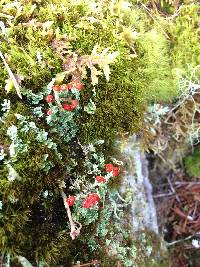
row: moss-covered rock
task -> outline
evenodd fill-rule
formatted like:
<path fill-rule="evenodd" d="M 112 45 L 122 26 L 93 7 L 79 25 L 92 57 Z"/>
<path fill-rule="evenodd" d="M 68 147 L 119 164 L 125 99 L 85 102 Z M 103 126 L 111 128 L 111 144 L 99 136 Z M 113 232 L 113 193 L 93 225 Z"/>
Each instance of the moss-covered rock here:
<path fill-rule="evenodd" d="M 37 1 L 11 1 L 7 0 L 0 3 L 1 28 L 0 49 L 3 55 L 0 62 L 0 105 L 5 99 L 10 101 L 8 110 L 1 106 L 0 136 L 1 152 L 0 171 L 0 199 L 2 206 L 0 213 L 0 250 L 3 255 L 11 255 L 12 266 L 17 266 L 16 256 L 21 255 L 27 258 L 33 265 L 56 266 L 70 266 L 78 260 L 85 262 L 103 256 L 107 245 L 100 240 L 106 236 L 105 219 L 108 214 L 100 215 L 103 205 L 107 203 L 107 213 L 113 213 L 114 202 L 109 202 L 109 193 L 116 188 L 122 178 L 111 178 L 108 188 L 98 185 L 93 187 L 92 182 L 100 171 L 105 175 L 104 164 L 114 160 L 115 151 L 113 144 L 117 136 L 130 134 L 139 131 L 143 124 L 144 112 L 149 101 L 153 99 L 169 100 L 174 84 L 170 69 L 169 44 L 151 19 L 137 6 L 124 6 L 122 1 L 117 2 L 109 1 L 63 1 L 59 0 Z M 53 83 L 68 83 L 72 80 L 72 73 L 65 73 L 70 64 L 69 58 L 75 58 L 78 65 L 81 56 L 85 56 L 87 68 L 81 70 L 85 75 L 81 81 L 85 86 L 82 91 L 69 94 L 64 98 L 77 97 L 80 106 L 71 115 L 59 105 L 59 100 L 48 104 L 44 97 L 52 92 Z M 77 202 L 72 209 L 84 226 L 81 236 L 75 241 L 71 241 L 68 234 L 70 230 L 66 218 L 66 212 L 60 192 L 61 181 L 65 185 L 64 190 L 67 195 L 79 194 Z M 122 246 L 117 246 L 118 252 L 114 257 L 107 253 L 102 262 L 103 266 L 113 266 L 119 263 L 130 266 L 132 260 L 123 259 L 124 255 L 129 255 L 131 242 L 128 234 L 124 230 Z M 99 212 L 97 205 L 89 211 L 82 209 L 81 203 L 85 192 L 91 188 L 102 196 L 102 206 Z M 96 44 L 106 58 L 107 52 L 117 52 L 117 57 L 115 61 L 110 60 L 108 64 L 93 64 L 89 60 Z M 13 75 L 18 84 L 23 98 L 18 97 L 15 86 L 10 86 L 10 90 L 6 91 L 9 78 L 13 80 Z M 98 83 L 91 85 L 92 66 L 98 75 Z M 92 112 L 85 112 L 90 99 L 95 107 Z M 90 246 L 89 241 L 96 239 L 97 247 Z M 48 107 L 53 110 L 52 117 L 46 115 Z M 152 28 L 156 28 L 157 37 L 154 41 Z M 95 144 L 98 139 L 104 139 L 103 145 Z M 113 228 L 116 232 L 121 228 L 119 224 Z M 112 238 L 112 226 L 108 237 Z M 97 250 L 102 244 L 102 252 Z M 63 79 L 58 80 L 62 75 L 65 70 Z M 100 75 L 102 68 L 105 75 Z M 144 267 L 138 261 L 138 266 Z M 102 58 L 97 57 L 101 63 Z M 55 120 L 50 124 L 51 118 Z"/>

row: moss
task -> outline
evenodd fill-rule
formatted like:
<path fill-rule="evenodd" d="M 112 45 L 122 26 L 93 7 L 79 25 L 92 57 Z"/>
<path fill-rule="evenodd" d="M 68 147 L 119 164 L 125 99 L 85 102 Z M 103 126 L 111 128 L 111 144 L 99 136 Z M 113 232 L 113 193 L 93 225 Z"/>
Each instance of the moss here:
<path fill-rule="evenodd" d="M 24 76 L 20 86 L 25 90 L 30 89 L 34 93 L 42 91 L 55 75 L 63 70 L 63 62 L 52 46 L 52 41 L 60 39 L 65 41 L 71 52 L 75 52 L 81 55 L 90 55 L 95 44 L 99 44 L 102 49 L 108 48 L 112 51 L 119 51 L 118 60 L 110 66 L 111 70 L 110 81 L 106 81 L 103 76 L 99 77 L 99 84 L 95 86 L 96 95 L 93 99 L 97 108 L 95 114 L 90 115 L 82 110 L 80 118 L 76 121 L 80 128 L 78 137 L 69 144 L 62 142 L 56 133 L 49 134 L 53 141 L 57 144 L 58 150 L 63 156 L 62 160 L 51 150 L 37 141 L 35 132 L 20 133 L 20 137 L 28 147 L 28 152 L 18 155 L 12 165 L 22 179 L 8 183 L 7 176 L 8 170 L 4 165 L 0 167 L 0 195 L 3 200 L 3 220 L 0 224 L 0 251 L 14 255 L 24 255 L 34 266 L 40 261 L 45 262 L 46 266 L 71 266 L 73 259 L 84 261 L 96 258 L 102 258 L 102 266 L 115 266 L 117 259 L 106 254 L 106 248 L 89 254 L 87 239 L 95 226 L 91 225 L 84 228 L 86 232 L 82 231 L 83 237 L 73 242 L 69 238 L 65 212 L 58 186 L 60 180 L 66 180 L 66 193 L 71 193 L 68 187 L 68 179 L 77 174 L 82 175 L 84 162 L 79 150 L 76 146 L 77 140 L 87 144 L 97 139 L 105 139 L 105 144 L 102 149 L 108 161 L 115 152 L 113 144 L 116 137 L 126 133 L 138 132 L 142 126 L 144 113 L 147 102 L 154 94 L 158 99 L 167 100 L 171 92 L 167 86 L 171 84 L 171 74 L 169 70 L 170 63 L 166 58 L 168 54 L 168 44 L 162 35 L 158 34 L 162 42 L 156 42 L 149 36 L 153 23 L 138 7 L 133 9 L 131 16 L 116 5 L 112 13 L 105 4 L 101 14 L 95 13 L 90 0 L 74 4 L 70 1 L 50 0 L 44 1 L 19 1 L 23 8 L 5 7 L 3 3 L 0 4 L 5 14 L 15 16 L 9 23 L 3 18 L 8 31 L 8 36 L 2 34 L 0 38 L 0 49 L 5 56 L 7 62 L 14 74 Z M 7 95 L 4 88 L 8 74 L 2 62 L 0 62 L 0 102 L 5 98 L 11 99 L 11 110 L 0 130 L 1 144 L 8 148 L 11 142 L 6 134 L 7 128 L 13 124 L 20 127 L 15 115 L 17 113 L 29 117 L 39 129 L 50 130 L 48 126 L 44 121 L 33 116 L 33 106 L 25 96 L 19 100 L 14 90 Z M 87 104 L 92 94 L 91 80 L 84 80 L 85 88 L 81 92 L 81 99 L 80 104 L 82 108 Z M 136 41 L 126 35 L 127 28 L 136 28 L 142 35 L 141 39 Z M 54 166 L 47 174 L 43 169 L 43 157 L 47 153 Z M 69 172 L 73 158 L 77 158 L 78 166 Z M 50 195 L 45 199 L 42 194 L 47 189 Z M 137 54 L 135 58 L 129 57 L 136 49 Z M 145 47 L 145 42 L 149 42 L 149 47 Z M 158 85 L 162 88 L 162 92 L 157 89 Z M 128 244 L 128 240 L 124 240 L 124 245 Z M 100 243 L 99 236 L 95 239 Z M 12 3 L 12 1 L 3 1 L 7 3 Z M 97 20 L 92 23 L 92 18 Z"/>
<path fill-rule="evenodd" d="M 61 63 L 51 49 L 49 43 L 56 36 L 50 31 L 59 28 L 61 33 L 68 35 L 76 39 L 70 43 L 74 50 L 79 50 L 81 54 L 90 54 L 96 42 L 103 48 L 110 47 L 114 51 L 120 51 L 120 56 L 118 61 L 112 69 L 113 75 L 110 82 L 106 83 L 105 79 L 101 79 L 97 89 L 98 91 L 96 100 L 97 110 L 95 116 L 87 116 L 87 114 L 82 114 L 81 123 L 84 123 L 81 133 L 82 139 L 86 142 L 96 136 L 96 138 L 104 138 L 106 133 L 108 133 L 108 139 L 112 140 L 117 133 L 122 131 L 131 133 L 138 130 L 141 126 L 144 102 L 144 91 L 148 86 L 148 99 L 151 99 L 153 95 L 161 99 L 168 100 L 173 88 L 171 80 L 167 78 L 170 74 L 163 71 L 166 66 L 163 62 L 165 62 L 167 57 L 164 53 L 160 53 L 164 45 L 159 47 L 159 54 L 158 49 L 153 51 L 151 55 L 145 49 L 141 54 L 145 52 L 149 59 L 139 55 L 138 59 L 130 59 L 129 55 L 130 50 L 125 47 L 125 41 L 116 32 L 117 17 L 113 16 L 105 16 L 104 21 L 98 20 L 95 25 L 89 24 L 88 28 L 80 28 L 75 26 L 82 21 L 82 18 L 92 13 L 87 5 L 73 5 L 66 3 L 61 6 L 59 1 L 48 1 L 49 5 L 41 6 L 34 10 L 32 16 L 42 23 L 51 19 L 54 23 L 50 30 L 46 30 L 46 36 L 41 28 L 33 27 L 23 28 L 23 25 L 14 28 L 11 37 L 11 45 L 3 48 L 11 56 L 10 63 L 14 71 L 24 76 L 23 86 L 39 91 L 48 80 L 56 73 L 60 71 Z M 137 7 L 134 11 L 136 16 L 131 15 L 130 20 L 124 11 L 123 19 L 129 28 L 138 25 L 138 29 L 145 29 L 142 20 L 145 16 Z M 41 66 L 37 64 L 36 57 L 38 51 L 45 57 L 45 64 Z M 28 22 L 23 13 L 20 18 L 20 22 Z M 156 63 L 154 67 L 150 64 L 152 57 Z M 57 4 L 52 13 L 51 4 Z M 157 54 L 161 55 L 159 59 L 155 58 Z M 147 72 L 144 67 L 146 63 L 148 68 Z M 160 41 L 153 44 L 159 45 Z M 17 40 L 13 38 L 17 34 Z M 161 73 L 161 65 L 163 73 Z M 135 17 L 139 18 L 136 21 Z M 146 43 L 145 38 L 143 43 Z"/>
<path fill-rule="evenodd" d="M 199 41 L 200 39 L 198 22 L 199 24 L 199 13 L 200 9 L 198 4 L 191 3 L 183 6 L 181 9 L 179 16 L 177 16 L 174 23 L 169 23 L 168 28 L 171 36 L 172 52 L 172 57 L 174 64 L 174 68 L 179 68 L 183 73 L 187 73 L 187 64 L 192 65 L 190 66 L 195 67 L 200 64 L 199 51 Z M 200 73 L 197 74 L 200 75 Z"/>
<path fill-rule="evenodd" d="M 197 147 L 192 154 L 185 157 L 184 159 L 184 163 L 186 171 L 189 174 L 187 175 L 198 177 L 200 178 L 200 148 L 198 147 Z"/>
<path fill-rule="evenodd" d="M 33 17 L 36 16 L 38 21 L 44 22 L 48 20 L 53 20 L 55 24 L 51 27 L 54 31 L 58 26 L 63 34 L 67 34 L 76 39 L 70 43 L 74 50 L 79 50 L 81 54 L 90 54 L 95 44 L 99 44 L 102 48 L 111 47 L 111 50 L 120 52 L 120 56 L 117 63 L 111 70 L 114 74 L 108 84 L 105 79 L 101 79 L 97 89 L 97 96 L 96 100 L 97 110 L 95 116 L 88 116 L 84 113 L 82 114 L 81 123 L 85 123 L 81 132 L 81 136 L 84 142 L 92 141 L 93 137 L 105 139 L 105 133 L 108 132 L 108 140 L 112 140 L 120 131 L 131 132 L 136 131 L 139 129 L 143 111 L 144 99 L 142 92 L 144 89 L 144 84 L 146 80 L 142 71 L 143 63 L 139 60 L 131 60 L 129 57 L 129 49 L 124 48 L 124 42 L 116 34 L 115 17 L 105 17 L 106 22 L 100 20 L 91 28 L 86 29 L 76 27 L 77 23 L 81 22 L 82 17 L 92 13 L 86 5 L 73 5 L 65 3 L 61 8 L 59 1 L 49 1 L 49 5 L 44 7 L 40 6 L 34 13 Z M 25 28 L 21 25 L 14 27 L 10 38 L 11 44 L 6 46 L 2 42 L 2 50 L 9 55 L 9 64 L 14 73 L 21 74 L 24 78 L 22 85 L 27 88 L 31 88 L 34 91 L 40 91 L 47 81 L 49 81 L 54 74 L 60 71 L 61 63 L 50 47 L 50 42 L 56 35 L 47 32 L 45 36 L 42 29 L 31 27 Z M 37 62 L 36 57 L 38 50 L 45 59 L 45 64 L 40 66 Z M 58 4 L 53 13 L 50 3 Z M 26 20 L 22 14 L 20 22 L 25 22 Z M 17 35 L 17 40 L 13 37 Z M 66 9 L 67 13 L 63 13 Z"/>
<path fill-rule="evenodd" d="M 105 85 L 105 81 L 100 80 L 96 90 L 97 90 L 97 95 L 95 98 L 95 102 L 97 109 L 94 115 L 83 114 L 81 117 L 80 125 L 82 125 L 81 134 L 81 138 L 87 143 L 94 139 L 94 135 L 98 139 L 103 139 L 107 142 L 112 142 L 119 133 L 124 132 L 132 133 L 138 131 L 141 126 L 142 117 L 143 117 L 145 99 L 142 96 L 142 90 L 144 87 L 145 78 L 142 73 L 137 72 L 138 61 L 136 60 L 132 63 L 126 63 L 126 61 L 121 59 L 119 64 L 113 68 L 113 74 L 109 82 Z M 134 75 L 135 68 L 136 70 Z"/>
<path fill-rule="evenodd" d="M 38 217 L 37 223 L 32 220 L 32 216 L 29 215 L 25 221 L 25 210 L 23 210 L 20 217 L 20 210 L 14 218 L 14 214 L 11 214 L 15 220 L 8 221 L 4 220 L 4 223 L 6 223 L 6 227 L 2 228 L 0 227 L 1 236 L 0 247 L 3 245 L 4 250 L 2 251 L 13 254 L 11 256 L 16 256 L 22 254 L 31 262 L 34 263 L 35 261 L 40 262 L 48 263 L 48 266 L 60 266 L 61 260 L 67 263 L 71 262 L 70 251 L 68 247 L 71 242 L 65 233 L 60 232 L 55 226 L 55 220 L 51 220 L 50 218 L 47 218 L 46 222 L 42 221 L 42 217 Z M 13 228 L 15 222 L 17 226 L 21 223 L 20 229 L 18 226 Z M 62 258 L 60 251 L 62 251 Z M 30 208 L 34 211 L 33 207 Z M 32 213 L 31 215 L 37 215 Z M 33 234 L 35 238 L 33 240 Z M 73 245 L 71 245 L 72 250 Z"/>
<path fill-rule="evenodd" d="M 18 36 L 22 38 L 26 31 L 26 36 L 21 45 L 21 41 L 18 40 L 18 43 L 15 39 L 11 44 L 6 45 L 6 51 L 3 47 L 4 43 L 0 45 L 0 49 L 5 52 L 10 56 L 7 61 L 10 67 L 14 73 L 22 76 L 23 78 L 22 85 L 27 88 L 32 88 L 33 91 L 40 91 L 51 78 L 51 77 L 61 70 L 59 67 L 60 64 L 58 59 L 53 55 L 53 51 L 49 47 L 48 41 L 43 41 L 40 34 L 34 34 L 34 31 L 28 30 L 27 32 L 24 28 L 20 33 L 17 31 L 13 33 L 13 35 L 17 34 Z M 45 58 L 48 58 L 45 63 L 37 64 L 37 53 L 40 52 L 41 56 Z M 8 79 L 8 74 L 4 72 L 4 77 Z"/>
<path fill-rule="evenodd" d="M 148 81 L 148 90 L 149 94 L 148 96 L 149 100 L 161 101 L 163 102 L 172 101 L 176 96 L 177 98 L 178 92 L 176 86 L 177 85 L 176 76 L 172 72 L 172 62 L 169 56 L 170 48 L 170 42 L 166 38 L 163 33 L 160 32 L 160 30 L 155 28 L 155 29 L 145 33 L 138 41 L 141 47 L 140 51 L 144 50 L 143 60 L 146 64 L 144 68 L 144 72 L 147 77 L 151 77 L 151 80 Z"/>

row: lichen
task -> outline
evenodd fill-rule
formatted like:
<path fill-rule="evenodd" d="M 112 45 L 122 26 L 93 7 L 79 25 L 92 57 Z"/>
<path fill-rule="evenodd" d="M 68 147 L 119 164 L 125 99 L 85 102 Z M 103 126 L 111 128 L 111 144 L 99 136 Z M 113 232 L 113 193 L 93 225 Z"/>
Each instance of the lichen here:
<path fill-rule="evenodd" d="M 116 181 L 113 176 L 105 187 L 92 183 L 95 174 L 105 173 L 104 163 L 113 161 L 113 155 L 120 157 L 120 153 L 113 147 L 116 137 L 138 132 L 144 124 L 144 113 L 147 103 L 156 97 L 164 101 L 169 100 L 173 85 L 173 76 L 170 71 L 169 44 L 154 23 L 137 5 L 123 7 L 122 2 L 104 1 L 63 1 L 59 0 L 37 1 L 5 1 L 1 2 L 1 26 L 0 49 L 19 86 L 21 98 L 17 94 L 5 62 L 0 61 L 0 102 L 10 99 L 10 107 L 8 113 L 1 109 L 0 141 L 3 148 L 0 170 L 0 201 L 2 200 L 0 231 L 0 250 L 3 255 L 13 255 L 11 260 L 17 267 L 16 256 L 23 255 L 34 265 L 44 264 L 46 266 L 69 266 L 77 260 L 85 262 L 97 258 L 101 258 L 103 266 L 113 266 L 119 263 L 130 267 L 134 257 L 139 258 L 137 253 L 144 252 L 135 245 L 127 228 L 120 230 L 121 223 L 107 224 L 109 222 L 120 218 L 116 210 L 116 191 L 123 178 L 122 170 Z M 69 127 L 72 134 L 68 139 L 66 131 L 67 127 L 65 112 L 57 101 L 51 107 L 44 98 L 53 90 L 48 85 L 71 83 L 71 74 L 62 76 L 68 67 L 66 62 L 71 57 L 79 60 L 81 56 L 88 58 L 97 44 L 106 59 L 114 53 L 118 55 L 115 62 L 110 61 L 101 71 L 101 64 L 89 64 L 87 69 L 82 66 L 84 90 L 80 90 L 79 109 L 75 111 L 76 119 L 69 121 Z M 59 189 L 62 180 L 66 194 L 79 194 L 79 203 L 71 209 L 84 225 L 81 236 L 73 242 L 68 237 L 69 226 Z M 97 206 L 92 210 L 83 210 L 81 205 L 82 195 L 90 189 L 85 184 L 97 191 L 103 197 L 101 210 Z M 90 144 L 90 148 L 99 139 L 105 142 L 97 146 L 94 156 L 90 158 L 83 153 L 83 146 Z M 46 119 L 49 106 L 56 110 L 58 118 Z M 91 82 L 92 67 L 98 73 L 98 85 Z M 117 252 L 114 256 L 106 250 L 110 239 Z M 120 245 L 111 240 L 118 233 L 122 241 Z M 86 172 L 86 166 L 96 167 L 94 174 Z M 143 257 L 141 262 L 134 261 L 139 267 L 147 263 Z M 151 35 L 155 27 L 158 38 L 154 40 Z M 98 248 L 102 246 L 102 251 L 92 249 L 95 241 Z M 70 187 L 76 181 L 80 189 Z M 100 240 L 102 236 L 107 238 L 107 243 Z M 72 97 L 79 97 L 76 91 Z M 103 210 L 104 203 L 108 209 Z M 24 118 L 24 123 L 18 118 Z M 48 195 L 43 193 L 48 191 Z"/>

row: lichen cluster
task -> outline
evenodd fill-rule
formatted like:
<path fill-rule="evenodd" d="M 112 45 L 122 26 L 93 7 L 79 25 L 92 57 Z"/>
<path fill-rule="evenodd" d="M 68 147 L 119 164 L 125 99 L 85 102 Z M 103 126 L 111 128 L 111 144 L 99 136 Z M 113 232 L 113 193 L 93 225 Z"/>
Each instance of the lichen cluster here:
<path fill-rule="evenodd" d="M 172 100 L 176 93 L 176 77 L 171 68 L 183 67 L 190 60 L 187 56 L 184 61 L 178 57 L 179 43 L 176 38 L 184 37 L 173 28 L 181 19 L 171 23 L 166 30 L 172 37 L 168 39 L 158 25 L 141 6 L 132 1 L 128 2 L 120 1 L 63 1 L 57 0 L 39 1 L 11 1 L 7 0 L 0 3 L 0 49 L 1 53 L 0 68 L 0 238 L 0 250 L 2 259 L 17 267 L 19 256 L 25 257 L 35 266 L 70 266 L 78 261 L 85 262 L 95 259 L 100 259 L 103 266 L 114 266 L 118 264 L 132 267 L 134 261 L 139 267 L 146 263 L 145 259 L 133 261 L 138 253 L 145 251 L 145 245 L 139 245 L 131 239 L 129 228 L 120 230 L 120 222 L 111 224 L 109 222 L 119 218 L 116 212 L 116 202 L 124 201 L 118 198 L 117 188 L 123 178 L 123 168 L 119 151 L 113 146 L 117 137 L 138 132 L 144 126 L 144 116 L 147 104 L 155 99 L 163 101 Z M 72 242 L 68 232 L 70 231 L 65 209 L 60 193 L 61 183 L 66 195 L 77 194 L 77 201 L 72 209 L 74 217 L 84 226 L 80 236 Z M 101 196 L 101 209 L 96 206 L 85 211 L 80 203 L 90 188 Z M 52 86 L 72 83 L 74 79 L 79 79 L 84 86 L 83 91 L 73 87 L 70 92 L 55 93 Z M 105 173 L 104 164 L 111 162 L 121 168 L 119 177 L 112 177 Z M 70 113 L 63 108 L 63 102 L 70 98 L 77 101 L 77 108 Z M 98 185 L 93 182 L 95 175 L 104 175 L 108 181 L 108 185 Z M 56 100 L 50 104 L 45 100 L 49 94 Z M 185 45 L 183 51 L 190 51 L 194 45 Z M 189 37 L 194 34 L 190 28 L 185 30 Z M 197 10 L 197 5 L 192 6 L 188 9 Z M 197 39 L 196 34 L 192 40 L 196 45 Z M 197 18 L 194 16 L 193 28 Z M 118 238 L 122 243 L 117 246 Z"/>

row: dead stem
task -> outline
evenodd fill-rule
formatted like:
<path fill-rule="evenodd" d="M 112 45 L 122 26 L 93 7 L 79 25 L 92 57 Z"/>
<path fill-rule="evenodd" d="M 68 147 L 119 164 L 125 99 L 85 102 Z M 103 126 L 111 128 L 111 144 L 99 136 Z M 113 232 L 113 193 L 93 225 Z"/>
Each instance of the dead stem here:
<path fill-rule="evenodd" d="M 94 265 L 101 263 L 97 260 L 95 260 L 93 261 L 88 263 L 82 264 L 76 264 L 71 266 L 74 267 L 83 267 L 92 266 L 90 265 L 96 266 Z"/>
<path fill-rule="evenodd" d="M 167 39 L 169 40 L 170 38 L 166 32 L 164 30 L 160 24 L 160 22 L 156 19 L 158 18 L 155 18 L 152 14 L 151 10 L 145 5 L 142 3 L 141 4 L 142 6 L 148 14 L 153 20 L 156 24 L 157 23 L 158 26 L 161 30 Z"/>
<path fill-rule="evenodd" d="M 183 242 L 189 240 L 194 237 L 196 236 L 194 235 L 192 235 L 184 239 L 177 240 L 173 242 L 169 243 L 167 243 L 167 246 L 172 246 L 178 243 Z"/>
<path fill-rule="evenodd" d="M 67 212 L 68 217 L 70 225 L 71 231 L 70 230 L 70 235 L 73 241 L 77 236 L 81 235 L 80 234 L 80 231 L 82 227 L 82 225 L 78 222 L 74 221 L 72 217 L 70 208 L 67 202 L 66 201 L 67 198 L 66 195 L 62 189 L 61 188 L 61 192 L 60 190 L 62 196 L 64 205 Z M 80 226 L 77 226 L 78 225 Z"/>
<path fill-rule="evenodd" d="M 22 97 L 19 84 L 18 84 L 17 80 L 14 75 L 6 61 L 4 56 L 3 55 L 1 51 L 0 52 L 0 56 L 5 66 L 5 67 L 7 70 L 11 80 L 12 80 L 13 83 L 19 97 L 22 98 Z"/>
<path fill-rule="evenodd" d="M 176 192 L 176 190 L 175 190 L 171 181 L 168 175 L 167 174 L 167 179 L 170 187 L 173 194 L 175 194 L 175 196 L 178 202 L 180 203 L 180 201 L 179 197 Z"/>
<path fill-rule="evenodd" d="M 174 193 L 165 193 L 161 194 L 158 194 L 153 196 L 153 198 L 160 198 L 165 197 L 174 196 Z"/>

